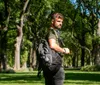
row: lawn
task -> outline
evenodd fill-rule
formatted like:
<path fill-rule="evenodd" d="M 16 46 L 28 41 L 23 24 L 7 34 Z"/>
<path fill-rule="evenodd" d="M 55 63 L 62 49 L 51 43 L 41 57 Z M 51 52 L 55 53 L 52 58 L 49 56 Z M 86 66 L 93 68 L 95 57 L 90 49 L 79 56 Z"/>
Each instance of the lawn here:
<path fill-rule="evenodd" d="M 37 75 L 37 71 L 32 71 L 34 72 L 24 72 L 10 73 L 0 73 L 0 85 L 44 85 L 44 78 L 42 77 L 41 79 L 37 78 L 36 73 Z M 65 78 L 64 85 L 100 85 L 100 72 L 88 72 L 78 71 L 74 70 L 76 71 L 72 70 L 74 71 L 68 70 L 66 71 L 65 72 Z"/>

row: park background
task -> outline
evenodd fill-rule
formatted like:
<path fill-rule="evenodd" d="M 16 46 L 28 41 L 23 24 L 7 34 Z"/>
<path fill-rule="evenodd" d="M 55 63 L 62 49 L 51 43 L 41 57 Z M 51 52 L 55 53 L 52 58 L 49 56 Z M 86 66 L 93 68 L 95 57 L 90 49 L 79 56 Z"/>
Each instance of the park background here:
<path fill-rule="evenodd" d="M 42 80 L 38 80 L 36 76 L 38 64 L 36 53 L 37 44 L 42 39 L 40 38 L 45 38 L 48 29 L 50 25 L 50 15 L 55 12 L 59 12 L 63 14 L 64 16 L 64 21 L 63 26 L 61 30 L 61 36 L 64 42 L 65 46 L 66 47 L 70 48 L 71 52 L 70 54 L 66 55 L 64 55 L 63 59 L 63 63 L 66 75 L 65 83 L 63 84 L 72 85 L 70 84 L 77 85 L 75 84 L 84 85 L 92 85 L 92 84 L 96 85 L 100 85 L 99 79 L 100 75 L 99 70 L 100 72 L 100 0 L 0 0 L 0 74 L 0 79 L 1 85 L 5 83 L 5 84 L 10 85 L 8 84 L 12 79 L 12 84 L 14 85 L 14 82 L 17 83 L 16 79 L 17 81 L 18 79 L 18 83 L 26 84 L 27 85 L 32 85 L 29 82 L 32 82 L 32 84 L 37 85 L 31 81 L 41 82 L 39 81 L 44 82 L 43 77 Z M 42 85 L 42 83 L 39 83 L 39 85 Z M 71 83 L 67 84 L 69 83 L 67 82 L 73 82 Z M 27 81 L 24 80 L 29 80 L 27 83 Z M 79 81 L 82 80 L 84 81 Z"/>

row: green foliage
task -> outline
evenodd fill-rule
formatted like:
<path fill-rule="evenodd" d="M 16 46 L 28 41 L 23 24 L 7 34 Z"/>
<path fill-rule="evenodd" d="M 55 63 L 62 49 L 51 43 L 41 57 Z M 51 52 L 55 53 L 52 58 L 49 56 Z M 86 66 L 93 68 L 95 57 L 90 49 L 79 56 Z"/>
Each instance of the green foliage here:
<path fill-rule="evenodd" d="M 93 40 L 92 36 L 88 33 L 87 32 L 85 36 L 85 40 L 86 46 L 90 49 L 92 49 L 92 40 Z"/>
<path fill-rule="evenodd" d="M 30 50 L 29 50 L 32 46 L 32 42 L 25 37 L 27 36 L 23 36 L 23 39 L 21 47 L 21 62 L 22 66 L 28 59 L 29 53 Z"/>
<path fill-rule="evenodd" d="M 7 53 L 7 64 L 11 67 L 13 67 L 14 63 L 14 49 L 11 49 L 15 47 L 10 47 L 12 48 L 10 49 L 11 48 L 7 49 L 6 55 Z"/>
<path fill-rule="evenodd" d="M 15 47 L 14 47 L 16 35 L 17 35 L 16 30 L 14 28 L 10 28 L 9 26 L 9 29 L 7 33 L 7 49 L 6 47 L 7 51 L 6 52 L 7 56 L 8 60 L 7 58 L 8 62 L 7 60 L 8 65 L 10 65 L 12 67 L 14 63 L 14 53 Z"/>
<path fill-rule="evenodd" d="M 63 62 L 64 67 L 71 66 L 72 62 L 72 57 L 68 55 L 64 55 Z"/>
<path fill-rule="evenodd" d="M 81 67 L 81 70 L 84 71 L 100 71 L 100 66 L 94 65 L 89 65 Z"/>
<path fill-rule="evenodd" d="M 4 13 L 4 5 L 1 1 L 0 3 L 0 14 L 3 13 Z M 0 16 L 2 18 L 4 16 Z"/>
<path fill-rule="evenodd" d="M 10 47 L 14 44 L 15 40 L 17 34 L 15 29 L 11 29 L 13 30 L 8 30 L 7 35 L 8 43 L 7 41 L 8 48 L 12 48 Z M 9 27 L 9 29 L 10 29 L 10 28 Z"/>
<path fill-rule="evenodd" d="M 26 50 L 22 51 L 21 52 L 21 64 L 23 65 L 28 59 L 28 51 Z"/>
<path fill-rule="evenodd" d="M 100 6 L 99 5 L 100 3 L 98 3 L 100 0 L 84 0 L 85 1 L 76 0 L 77 2 L 77 6 L 71 4 L 70 0 L 30 0 L 30 2 L 26 11 L 24 19 L 23 36 L 23 38 L 21 46 L 21 63 L 23 63 L 26 61 L 27 61 L 29 51 L 32 46 L 35 50 L 36 43 L 40 38 L 44 38 L 46 35 L 47 31 L 50 26 L 50 22 L 51 23 L 49 15 L 51 15 L 52 12 L 59 12 L 63 14 L 64 16 L 65 17 L 63 26 L 61 30 L 62 30 L 62 35 L 61 35 L 64 41 L 65 45 L 65 47 L 69 47 L 72 53 L 72 56 L 76 55 L 77 56 L 79 57 L 78 60 L 80 63 L 81 55 L 81 51 L 80 45 L 81 47 L 83 42 L 84 42 L 84 47 L 88 48 L 91 51 L 93 48 L 93 43 L 100 44 L 100 37 L 97 37 L 96 34 L 97 15 L 98 15 Z M 11 0 L 7 1 L 5 0 L 1 0 L 0 3 L 0 30 L 3 29 L 8 23 L 7 36 L 4 38 L 7 38 L 7 42 L 5 48 L 7 52 L 5 52 L 7 55 L 9 65 L 12 66 L 14 61 L 14 45 L 17 34 L 17 30 L 16 25 L 19 25 L 20 23 L 20 15 L 23 9 L 24 4 L 26 0 Z M 68 57 L 68 58 L 65 58 L 65 62 L 69 64 L 72 64 L 72 57 Z M 9 19 L 7 23 L 7 20 L 6 11 L 8 11 Z M 4 1 L 6 1 L 7 5 L 6 7 Z M 0 48 L 0 50 L 5 50 L 1 48 Z M 83 41 L 83 36 L 85 38 Z M 1 35 L 4 36 L 4 34 Z M 1 36 L 0 39 L 1 41 Z M 95 2 L 97 1 L 97 3 Z M 64 56 L 66 57 L 68 56 Z M 66 60 L 68 59 L 68 61 Z"/>
<path fill-rule="evenodd" d="M 93 40 L 95 43 L 96 44 L 100 44 L 100 37 L 99 36 L 95 36 L 93 39 Z"/>
<path fill-rule="evenodd" d="M 26 50 L 31 47 L 32 47 L 32 42 L 29 40 L 28 40 L 26 36 L 23 36 L 23 42 L 22 40 L 23 45 L 22 43 L 22 49 Z M 25 47 L 26 47 L 26 48 L 25 49 Z"/>
<path fill-rule="evenodd" d="M 36 38 L 42 38 L 46 36 L 46 34 L 51 22 L 50 19 L 49 15 L 51 14 L 51 10 L 52 12 L 54 5 L 60 0 L 54 0 L 56 1 L 52 0 L 41 0 L 43 1 L 37 0 L 38 1 L 32 0 L 30 6 L 30 14 L 28 16 L 28 26 L 30 26 L 29 30 L 30 28 L 31 32 L 31 33 L 33 37 L 34 38 L 38 39 Z"/>
<path fill-rule="evenodd" d="M 4 10 L 5 8 L 3 2 L 0 2 L 0 29 L 3 24 L 4 27 L 6 17 L 5 16 Z"/>

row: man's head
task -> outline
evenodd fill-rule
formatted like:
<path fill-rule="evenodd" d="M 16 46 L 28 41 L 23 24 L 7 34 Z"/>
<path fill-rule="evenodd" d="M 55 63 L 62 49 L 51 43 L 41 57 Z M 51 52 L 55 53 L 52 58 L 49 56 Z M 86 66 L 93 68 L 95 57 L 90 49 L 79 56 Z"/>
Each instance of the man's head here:
<path fill-rule="evenodd" d="M 52 27 L 56 29 L 59 28 L 63 27 L 62 26 L 63 20 L 64 19 L 62 14 L 60 13 L 54 13 L 52 16 Z"/>

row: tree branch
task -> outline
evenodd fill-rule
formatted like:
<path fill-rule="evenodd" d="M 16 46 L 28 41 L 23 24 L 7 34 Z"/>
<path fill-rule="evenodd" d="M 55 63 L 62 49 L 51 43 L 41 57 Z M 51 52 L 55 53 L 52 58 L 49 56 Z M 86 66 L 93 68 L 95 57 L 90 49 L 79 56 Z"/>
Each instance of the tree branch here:
<path fill-rule="evenodd" d="M 28 6 L 28 4 L 30 0 L 26 0 L 26 1 L 23 8 L 21 15 L 20 27 L 24 27 L 23 26 L 24 15 Z"/>

